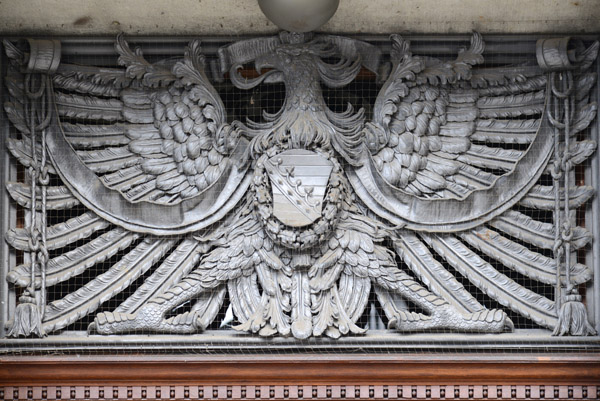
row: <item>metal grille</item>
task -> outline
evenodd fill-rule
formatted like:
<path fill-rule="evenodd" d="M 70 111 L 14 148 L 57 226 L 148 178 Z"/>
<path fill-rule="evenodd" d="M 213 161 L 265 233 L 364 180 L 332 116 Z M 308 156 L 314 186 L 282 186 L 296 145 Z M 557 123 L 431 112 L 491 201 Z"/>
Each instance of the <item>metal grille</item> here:
<path fill-rule="evenodd" d="M 368 329 L 368 334 L 347 336 L 339 339 L 313 338 L 302 340 L 275 337 L 264 339 L 254 334 L 239 334 L 231 327 L 240 324 L 233 311 L 227 293 L 214 318 L 203 333 L 187 335 L 164 335 L 145 333 L 120 334 L 116 337 L 86 334 L 97 314 L 114 310 L 139 289 L 169 257 L 169 251 L 155 257 L 150 267 L 134 277 L 126 287 L 64 327 L 42 339 L 7 339 L 3 330 L 0 345 L 1 353 L 38 353 L 61 352 L 96 353 L 141 352 L 153 353 L 168 352 L 196 353 L 213 352 L 235 353 L 324 352 L 455 352 L 465 350 L 524 352 L 598 351 L 598 337 L 553 337 L 550 330 L 534 322 L 530 317 L 510 307 L 459 271 L 451 259 L 445 258 L 436 251 L 436 242 L 421 242 L 442 267 L 480 303 L 487 309 L 502 309 L 514 324 L 514 331 L 497 334 L 461 334 L 442 329 L 429 333 L 399 333 L 387 328 L 390 321 L 372 287 L 364 311 L 356 320 L 357 327 Z M 218 47 L 246 38 L 202 38 L 202 51 L 206 58 L 205 70 L 226 108 L 228 122 L 249 120 L 265 123 L 264 111 L 273 115 L 284 106 L 287 91 L 283 83 L 262 83 L 249 90 L 239 89 L 219 71 Z M 334 89 L 323 87 L 323 96 L 328 109 L 342 114 L 349 103 L 356 110 L 364 109 L 365 121 L 372 121 L 377 96 L 390 73 L 390 41 L 387 37 L 367 36 L 358 38 L 375 46 L 382 54 L 380 69 L 374 72 L 363 67 L 350 84 Z M 535 37 L 485 36 L 484 68 L 503 68 L 536 62 Z M 47 303 L 57 301 L 81 288 L 107 271 L 144 242 L 154 240 L 153 236 L 140 235 L 118 247 L 104 258 L 83 271 L 47 289 Z M 62 63 L 117 68 L 117 58 L 110 39 L 66 39 L 62 40 Z M 5 325 L 16 309 L 25 288 L 6 283 L 7 274 L 30 259 L 27 252 L 15 250 L 3 240 L 1 244 L 0 281 L 1 303 L 0 324 Z M 575 209 L 569 218 L 577 227 L 585 227 L 593 237 L 592 242 L 572 253 L 577 262 L 588 267 L 597 277 L 600 272 L 598 242 L 598 200 L 596 196 Z M 552 302 L 556 301 L 556 287 L 523 274 L 482 250 L 476 239 L 463 245 L 499 273 Z M 410 36 L 412 54 L 427 60 L 434 58 L 449 62 L 455 59 L 460 48 L 468 46 L 468 36 L 435 37 Z M 3 186 L 9 181 L 29 185 L 27 170 L 7 151 L 10 138 L 18 140 L 24 137 L 4 113 L 1 119 Z M 181 56 L 188 39 L 133 38 L 131 45 L 139 46 L 150 63 Z M 2 237 L 9 229 L 25 227 L 30 216 L 26 208 L 19 205 L 4 191 L 2 197 Z M 600 328 L 600 286 L 597 278 L 578 284 L 591 324 Z M 574 168 L 571 179 L 579 186 L 593 186 L 597 191 L 599 170 L 596 154 Z M 50 261 L 119 229 L 115 224 L 106 224 L 91 234 L 49 252 Z M 526 219 L 550 226 L 555 223 L 552 209 L 540 210 L 520 201 L 511 210 Z M 55 226 L 87 213 L 89 209 L 80 204 L 70 208 L 47 211 L 47 226 Z M 504 238 L 519 248 L 552 260 L 555 256 L 554 251 L 505 231 Z M 598 119 L 576 135 L 576 141 L 598 140 Z M 193 298 L 171 310 L 165 318 L 191 312 L 197 299 Z M 505 151 L 528 152 L 530 143 L 505 142 L 498 147 Z M 400 268 L 416 281 L 424 281 L 409 268 L 405 259 L 396 254 L 394 259 Z M 241 76 L 249 80 L 260 75 L 252 63 L 241 66 Z M 545 188 L 553 186 L 551 169 L 547 168 L 535 184 Z M 61 123 L 80 124 L 90 120 L 75 115 L 61 118 Z M 167 248 L 172 252 L 187 237 L 169 236 L 171 243 Z M 480 169 L 485 173 L 501 176 L 505 171 L 493 166 Z M 405 307 L 416 313 L 424 311 L 419 305 L 405 300 Z M 51 175 L 50 188 L 64 185 L 58 175 Z M 352 194 L 357 207 L 366 210 L 369 206 Z M 2 77 L 6 77 L 9 63 L 3 54 Z M 395 253 L 393 240 L 385 240 L 382 246 Z M 4 102 L 11 100 L 4 84 L 1 96 Z M 596 84 L 588 96 L 598 99 L 599 92 Z M 485 146 L 484 139 L 471 139 L 472 145 Z M 90 146 L 86 150 L 101 150 L 109 146 Z M 492 230 L 499 226 L 487 223 L 484 228 Z M 588 46 L 593 38 L 581 37 Z M 62 89 L 66 95 L 77 93 Z M 342 169 L 350 167 L 342 160 Z M 597 62 L 591 71 L 598 71 Z M 514 120 L 531 118 L 525 115 Z M 260 293 L 266 290 L 259 284 Z M 340 61 L 332 58 L 330 64 Z M 507 180 L 507 189 L 513 184 Z"/>

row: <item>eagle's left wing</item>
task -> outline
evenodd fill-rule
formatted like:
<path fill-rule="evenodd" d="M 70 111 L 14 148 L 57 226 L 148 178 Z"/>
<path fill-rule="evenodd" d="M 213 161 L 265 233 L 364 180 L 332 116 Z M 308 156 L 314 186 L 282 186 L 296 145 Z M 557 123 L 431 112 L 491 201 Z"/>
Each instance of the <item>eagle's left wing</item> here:
<path fill-rule="evenodd" d="M 482 67 L 484 46 L 481 36 L 474 34 L 470 48 L 450 62 L 411 55 L 408 42 L 393 36 L 392 72 L 380 92 L 375 105 L 373 121 L 365 126 L 368 151 L 363 152 L 360 167 L 349 166 L 347 170 L 351 184 L 362 201 L 378 216 L 400 228 L 395 233 L 394 245 L 405 266 L 434 292 L 461 310 L 476 312 L 481 305 L 473 306 L 460 297 L 463 288 L 453 275 L 463 276 L 491 299 L 540 325 L 561 333 L 582 334 L 593 332 L 590 325 L 559 322 L 559 306 L 581 299 L 572 289 L 591 278 L 591 270 L 565 254 L 585 246 L 591 238 L 589 230 L 574 223 L 574 211 L 594 195 L 593 188 L 574 182 L 574 166 L 585 161 L 595 150 L 596 142 L 586 138 L 585 130 L 596 115 L 597 105 L 588 96 L 597 76 L 587 70 L 598 53 L 598 41 L 586 49 L 579 46 L 565 65 L 552 65 L 552 60 L 544 60 L 544 46 L 551 46 L 551 42 L 537 44 L 542 62 L 496 68 Z M 537 291 L 537 285 L 549 285 L 557 289 L 554 297 Z M 560 266 L 568 265 L 568 273 Z"/>
<path fill-rule="evenodd" d="M 479 34 L 474 34 L 469 49 L 460 53 L 455 61 L 450 62 L 411 55 L 409 43 L 398 36 L 393 36 L 392 60 L 393 70 L 380 92 L 375 104 L 373 121 L 365 125 L 365 132 L 370 152 L 363 151 L 360 168 L 350 168 L 350 179 L 356 192 L 380 216 L 391 222 L 417 230 L 450 231 L 475 227 L 506 211 L 532 189 L 534 196 L 544 189 L 532 187 L 545 171 L 554 149 L 553 129 L 547 116 L 550 91 L 548 75 L 540 66 L 531 64 L 493 68 L 475 66 L 483 63 L 484 42 Z M 579 68 L 575 78 L 578 94 L 571 129 L 571 136 L 585 129 L 595 116 L 597 106 L 587 95 L 595 81 L 595 74 Z M 576 152 L 588 153 L 595 145 L 589 142 L 573 142 Z M 580 63 L 584 67 L 594 60 L 599 46 L 593 44 L 583 56 L 592 61 Z"/>

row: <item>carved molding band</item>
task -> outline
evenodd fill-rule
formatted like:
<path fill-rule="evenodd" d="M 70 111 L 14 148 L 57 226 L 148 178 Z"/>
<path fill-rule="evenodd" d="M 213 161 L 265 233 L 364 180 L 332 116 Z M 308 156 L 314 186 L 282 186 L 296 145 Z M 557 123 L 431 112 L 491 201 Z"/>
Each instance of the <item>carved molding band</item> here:
<path fill-rule="evenodd" d="M 594 356 L 573 355 L 560 357 L 531 356 L 526 358 L 510 356 L 465 354 L 449 356 L 409 356 L 367 357 L 339 356 L 325 357 L 305 356 L 210 358 L 141 358 L 137 357 L 85 358 L 78 360 L 57 357 L 42 359 L 5 359 L 0 370 L 0 399 L 146 399 L 150 400 L 171 399 L 277 399 L 378 399 L 598 399 L 600 395 L 600 369 Z"/>
<path fill-rule="evenodd" d="M 600 399 L 600 386 L 574 385 L 485 385 L 478 384 L 452 385 L 384 385 L 377 384 L 356 386 L 350 385 L 311 386 L 307 385 L 264 385 L 260 386 L 244 385 L 223 385 L 189 386 L 176 384 L 160 386 L 53 386 L 33 387 L 29 386 L 11 387 L 0 387 L 0 400 L 159 400 L 340 400 L 344 399 L 367 400 L 386 400 L 390 399 L 417 400 L 539 400 L 547 399 L 558 400 L 591 400 Z"/>

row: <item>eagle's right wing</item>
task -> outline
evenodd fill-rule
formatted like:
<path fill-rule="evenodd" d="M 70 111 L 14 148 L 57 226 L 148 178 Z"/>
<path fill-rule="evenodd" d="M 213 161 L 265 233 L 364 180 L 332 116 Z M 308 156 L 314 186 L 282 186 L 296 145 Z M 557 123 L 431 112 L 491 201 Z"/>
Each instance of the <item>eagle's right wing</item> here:
<path fill-rule="evenodd" d="M 13 227 L 6 234 L 7 241 L 14 249 L 36 256 L 39 252 L 32 246 L 32 233 L 43 233 L 44 267 L 27 259 L 10 270 L 7 279 L 10 283 L 32 293 L 47 293 L 53 297 L 42 301 L 42 333 L 60 330 L 99 310 L 117 310 L 133 313 L 153 296 L 169 289 L 196 267 L 207 246 L 191 235 L 201 229 L 204 237 L 210 237 L 209 225 L 218 222 L 235 207 L 245 193 L 251 176 L 241 162 L 245 142 L 233 125 L 227 123 L 224 106 L 205 74 L 198 41 L 191 42 L 183 59 L 149 64 L 138 50 L 132 51 L 120 36 L 116 46 L 123 68 L 108 68 L 60 63 L 53 75 L 26 73 L 26 54 L 10 42 L 4 43 L 10 62 L 5 83 L 9 93 L 5 111 L 16 131 L 8 140 L 8 150 L 30 172 L 37 187 L 33 197 L 30 182 L 8 182 L 7 188 L 12 198 L 23 208 L 39 210 L 37 220 L 27 219 L 25 228 Z M 13 335 L 29 335 L 32 328 L 15 314 Z M 223 298 L 213 297 L 203 301 L 207 311 L 219 310 Z M 46 183 L 38 182 L 38 176 L 48 176 Z M 33 101 L 32 90 L 43 94 Z M 204 319 L 213 320 L 216 313 L 210 312 Z"/>
<path fill-rule="evenodd" d="M 187 48 L 184 59 L 151 64 L 144 59 L 139 49 L 132 51 L 121 35 L 115 46 L 120 55 L 119 62 L 126 69 L 117 69 L 61 64 L 52 79 L 52 121 L 47 130 L 47 148 L 55 171 L 75 198 L 102 218 L 129 230 L 161 235 L 184 233 L 200 229 L 217 221 L 236 204 L 250 180 L 240 162 L 246 142 L 232 123 L 228 125 L 224 105 L 204 73 L 204 57 L 200 54 L 200 41 L 192 41 Z M 17 75 L 13 79 L 9 75 L 8 83 L 15 96 L 7 108 L 8 115 L 16 123 L 26 120 L 21 103 L 22 91 Z M 27 141 L 11 140 L 10 150 L 27 166 Z"/>

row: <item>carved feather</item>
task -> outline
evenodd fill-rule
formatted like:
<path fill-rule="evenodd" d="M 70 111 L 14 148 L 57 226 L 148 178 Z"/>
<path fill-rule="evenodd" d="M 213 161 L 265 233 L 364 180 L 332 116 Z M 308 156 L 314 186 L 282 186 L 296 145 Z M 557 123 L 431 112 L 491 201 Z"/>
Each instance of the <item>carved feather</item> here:
<path fill-rule="evenodd" d="M 300 271 L 294 271 L 292 275 L 291 303 L 292 331 L 295 338 L 306 338 L 310 336 L 313 330 L 312 323 L 312 319 L 310 293 L 310 287 L 307 273 Z"/>
<path fill-rule="evenodd" d="M 391 291 L 397 291 L 399 286 L 400 276 L 403 273 L 399 271 L 395 261 L 395 254 L 386 248 L 380 245 L 375 245 L 374 250 L 374 258 L 372 259 L 368 269 L 368 276 L 372 278 L 375 284 Z"/>
<path fill-rule="evenodd" d="M 470 82 L 472 87 L 483 88 L 498 86 L 506 86 L 524 81 L 528 78 L 544 75 L 544 73 L 538 65 L 525 65 L 507 68 L 503 67 L 483 68 L 473 69 L 472 76 Z"/>
<path fill-rule="evenodd" d="M 468 138 L 456 137 L 441 137 L 441 151 L 446 153 L 457 154 L 461 154 L 467 151 L 471 146 L 471 144 Z M 436 152 L 438 155 L 442 152 Z"/>
<path fill-rule="evenodd" d="M 263 248 L 254 249 L 254 246 L 252 251 L 257 252 L 263 262 L 270 268 L 274 270 L 280 270 L 284 268 L 284 265 L 278 256 L 272 251 L 268 251 Z"/>
<path fill-rule="evenodd" d="M 428 170 L 433 171 L 445 177 L 456 173 L 460 167 L 461 163 L 456 161 L 441 157 L 435 154 L 429 154 L 427 158 L 428 158 L 428 162 L 426 168 Z"/>
<path fill-rule="evenodd" d="M 181 192 L 176 187 L 182 184 L 185 184 L 185 187 L 189 186 L 186 176 L 180 173 L 176 170 L 172 170 L 161 174 L 157 176 L 156 183 L 156 188 L 160 190 L 175 194 L 179 194 Z"/>
<path fill-rule="evenodd" d="M 419 171 L 416 175 L 416 179 L 410 184 L 418 188 L 421 193 L 434 193 L 446 187 L 446 179 L 441 175 L 433 171 L 427 169 Z"/>
<path fill-rule="evenodd" d="M 139 165 L 122 169 L 121 169 L 113 173 L 107 174 L 99 178 L 108 187 L 124 192 L 128 191 L 137 186 L 145 183 L 150 180 L 153 176 L 148 176 Z"/>
<path fill-rule="evenodd" d="M 462 164 L 456 174 L 447 178 L 449 180 L 455 183 L 471 190 L 483 189 L 489 187 L 493 184 L 497 177 L 490 173 L 469 165 Z"/>
<path fill-rule="evenodd" d="M 432 85 L 436 86 L 441 84 L 454 83 L 461 80 L 466 80 L 471 78 L 471 66 L 482 63 L 483 59 L 482 52 L 483 54 L 484 43 L 480 34 L 474 33 L 471 39 L 471 47 L 467 50 L 461 51 L 455 61 L 443 62 L 440 61 L 432 65 L 428 65 L 417 77 L 417 83 L 423 83 L 428 82 Z"/>
<path fill-rule="evenodd" d="M 13 62 L 20 64 L 24 63 L 25 54 L 19 48 L 10 41 L 6 39 L 3 39 L 2 42 L 5 52 L 8 58 Z"/>
<path fill-rule="evenodd" d="M 534 185 L 524 198 L 519 201 L 520 205 L 525 207 L 543 210 L 548 210 L 553 211 L 555 207 L 554 188 L 553 186 Z M 593 187 L 589 186 L 578 186 L 569 188 L 569 207 L 572 211 L 585 203 L 594 196 L 595 191 Z M 560 189 L 561 208 L 564 207 L 564 196 L 565 192 L 563 188 Z"/>
<path fill-rule="evenodd" d="M 15 72 L 13 68 L 9 67 L 4 80 L 5 84 L 10 96 L 8 98 L 10 102 L 16 103 L 23 104 L 26 98 L 24 94 L 23 79 L 23 74 Z"/>
<path fill-rule="evenodd" d="M 160 239 L 145 239 L 106 272 L 99 275 L 85 285 L 61 299 L 50 303 L 46 308 L 43 324 L 47 333 L 64 327 L 95 310 L 102 304 L 128 287 L 131 283 L 155 264 L 173 246 L 174 240 Z"/>
<path fill-rule="evenodd" d="M 56 88 L 68 91 L 74 91 L 82 94 L 86 94 L 96 96 L 119 97 L 120 88 L 114 85 L 109 85 L 98 82 L 94 82 L 89 79 L 81 79 L 78 76 L 70 74 L 66 75 L 56 74 L 53 78 L 54 89 Z"/>
<path fill-rule="evenodd" d="M 421 234 L 426 242 L 445 258 L 448 263 L 486 294 L 503 305 L 508 307 L 524 316 L 545 327 L 552 328 L 557 324 L 557 318 L 554 302 L 520 285 L 501 273 L 470 250 L 455 237 L 451 235 L 437 235 Z"/>
<path fill-rule="evenodd" d="M 596 59 L 600 48 L 600 43 L 596 40 L 589 46 L 581 52 L 579 59 L 580 64 L 579 65 L 580 70 L 584 71 L 591 67 L 591 66 Z"/>
<path fill-rule="evenodd" d="M 593 72 L 587 72 L 575 76 L 575 85 L 574 93 L 576 101 L 580 101 L 585 100 L 585 103 L 588 103 L 588 97 L 591 89 L 597 81 L 597 74 Z"/>
<path fill-rule="evenodd" d="M 493 132 L 477 131 L 469 138 L 473 141 L 477 141 L 489 143 L 516 144 L 530 144 L 535 138 L 535 133 L 511 133 Z"/>
<path fill-rule="evenodd" d="M 17 158 L 22 165 L 26 167 L 30 167 L 33 163 L 32 156 L 30 141 L 28 140 L 19 140 L 12 138 L 8 138 L 8 142 L 7 146 L 12 155 Z M 41 145 L 36 143 L 36 153 L 39 161 L 41 159 Z M 57 174 L 52 164 L 47 164 L 49 174 Z"/>
<path fill-rule="evenodd" d="M 160 137 L 149 138 L 146 137 L 142 139 L 136 139 L 132 140 L 129 144 L 129 148 L 133 153 L 145 156 L 159 155 L 163 155 L 165 153 L 162 151 L 163 141 Z"/>
<path fill-rule="evenodd" d="M 153 297 L 166 291 L 188 274 L 197 263 L 200 258 L 200 247 L 198 241 L 193 239 L 185 239 L 171 253 L 160 266 L 156 268 L 152 275 L 145 280 L 143 285 L 138 288 L 135 292 L 116 308 L 114 312 L 134 313 Z"/>
<path fill-rule="evenodd" d="M 585 140 L 579 141 L 571 142 L 569 149 L 570 157 L 571 155 L 570 162 L 574 165 L 581 164 L 591 156 L 595 151 L 597 147 L 596 141 L 592 140 Z M 551 174 L 553 167 L 554 161 L 554 157 L 552 156 L 546 167 L 546 173 Z M 560 153 L 564 152 L 564 143 L 560 143 Z"/>
<path fill-rule="evenodd" d="M 479 92 L 475 89 L 462 88 L 458 89 L 453 88 L 452 90 L 448 92 L 448 101 L 451 103 L 473 103 L 477 101 L 479 97 Z"/>
<path fill-rule="evenodd" d="M 83 96 L 71 94 L 66 94 L 59 92 L 55 92 L 55 101 L 59 115 L 64 117 L 110 121 L 117 121 L 122 119 L 121 112 L 123 108 L 122 101 L 115 99 L 107 99 L 89 96 Z"/>
<path fill-rule="evenodd" d="M 327 290 L 333 286 L 338 279 L 340 274 L 344 268 L 344 265 L 341 263 L 337 263 L 326 270 L 312 279 L 311 279 L 309 283 L 311 292 L 316 293 Z"/>
<path fill-rule="evenodd" d="M 595 151 L 597 147 L 596 141 L 592 140 L 583 140 L 571 143 L 569 147 L 569 152 L 571 155 L 571 159 L 570 161 L 574 164 L 581 164 L 591 156 Z"/>
<path fill-rule="evenodd" d="M 177 171 L 177 166 L 174 161 L 172 157 L 158 157 L 146 159 L 141 162 L 141 167 L 143 171 L 154 176 L 161 175 L 165 173 Z"/>
<path fill-rule="evenodd" d="M 146 89 L 125 89 L 121 91 L 120 98 L 124 105 L 133 109 L 151 109 L 154 103 L 154 97 L 155 91 L 150 91 Z"/>
<path fill-rule="evenodd" d="M 115 171 L 138 164 L 140 161 L 140 157 L 130 152 L 127 146 L 122 147 L 113 147 L 100 150 L 84 151 L 77 151 L 77 153 L 84 163 L 93 171 L 97 173 L 102 173 Z"/>
<path fill-rule="evenodd" d="M 341 303 L 340 307 L 344 309 L 352 322 L 356 322 L 358 318 L 362 315 L 369 300 L 369 296 L 371 287 L 371 281 L 369 277 L 360 277 L 353 274 L 349 274 L 341 273 L 338 285 L 338 291 Z"/>
<path fill-rule="evenodd" d="M 325 291 L 312 295 L 311 305 L 312 309 L 312 321 L 313 327 L 312 336 L 320 336 L 330 327 L 334 326 L 336 320 L 336 315 L 338 315 L 337 305 L 336 305 L 330 290 Z M 338 338 L 339 336 L 339 330 L 338 333 Z"/>
<path fill-rule="evenodd" d="M 139 237 L 138 235 L 124 230 L 120 228 L 116 228 L 102 235 L 75 249 L 54 258 L 50 259 L 47 265 L 46 280 L 46 286 L 50 286 L 66 280 L 82 273 L 87 269 L 112 257 L 119 251 L 128 247 L 135 240 Z M 29 285 L 30 279 L 31 264 L 28 263 L 15 267 L 7 276 L 7 280 L 17 285 L 24 287 Z M 36 272 L 36 287 L 41 286 L 41 277 L 40 272 Z"/>
<path fill-rule="evenodd" d="M 30 133 L 28 125 L 24 118 L 25 117 L 25 113 L 22 105 L 18 103 L 12 102 L 4 102 L 4 109 L 12 125 L 25 135 L 29 136 Z"/>
<path fill-rule="evenodd" d="M 504 265 L 528 277 L 547 284 L 556 285 L 556 264 L 554 259 L 532 251 L 521 245 L 510 240 L 491 230 L 481 227 L 462 234 L 459 236 L 476 249 L 497 260 Z M 587 266 L 580 264 L 575 264 L 571 269 L 571 283 L 578 284 L 588 281 L 591 277 L 591 271 Z"/>
<path fill-rule="evenodd" d="M 285 313 L 290 311 L 289 295 L 282 293 L 282 288 L 279 282 L 279 273 L 268 268 L 265 263 L 257 263 L 255 267 L 259 281 L 263 289 L 263 296 L 265 300 L 263 304 L 263 312 L 262 316 L 264 320 L 261 325 L 262 327 L 258 332 L 262 336 L 269 336 L 278 333 L 285 336 L 289 334 L 291 328 L 289 322 L 289 316 Z M 306 298 L 310 296 L 307 288 Z M 253 328 L 252 331 L 256 332 Z"/>
<path fill-rule="evenodd" d="M 459 155 L 457 159 L 471 165 L 484 168 L 493 169 L 498 169 L 507 171 L 512 169 L 523 153 L 523 152 L 519 150 L 487 147 L 483 145 L 472 145 L 466 153 Z"/>
<path fill-rule="evenodd" d="M 159 131 L 153 124 L 122 124 L 126 128 L 125 132 L 127 137 L 132 140 L 141 139 L 157 139 L 161 138 Z"/>
<path fill-rule="evenodd" d="M 155 87 L 166 86 L 175 80 L 175 77 L 170 70 L 158 64 L 151 64 L 144 59 L 141 49 L 137 47 L 132 51 L 124 38 L 123 34 L 118 34 L 115 49 L 120 55 L 118 62 L 121 65 L 126 66 L 126 75 L 131 78 L 141 79 L 145 87 Z"/>
<path fill-rule="evenodd" d="M 507 133 L 534 133 L 538 130 L 541 120 L 539 119 L 513 120 L 491 119 L 481 119 L 476 121 L 476 131 L 496 132 Z"/>
<path fill-rule="evenodd" d="M 156 179 L 152 179 L 142 184 L 133 186 L 131 189 L 124 193 L 125 197 L 132 202 L 144 200 L 151 201 L 164 195 L 164 192 L 156 189 Z"/>
<path fill-rule="evenodd" d="M 346 310 L 340 307 L 341 303 L 340 297 L 336 287 L 332 287 L 331 289 L 317 294 L 313 294 L 311 299 L 313 318 L 313 329 L 312 336 L 319 336 L 324 334 L 332 338 L 339 338 L 342 334 L 346 334 L 350 332 L 359 334 L 366 331 L 358 327 L 349 315 Z"/>
<path fill-rule="evenodd" d="M 201 94 L 201 98 L 209 105 L 213 105 L 208 109 L 213 111 L 211 118 L 218 123 L 226 122 L 226 114 L 225 109 L 220 97 L 206 76 L 204 70 L 205 62 L 205 58 L 202 53 L 201 42 L 198 40 L 192 40 L 185 49 L 184 60 L 176 63 L 171 71 L 179 78 L 180 82 L 186 85 L 195 85 L 195 89 Z"/>
<path fill-rule="evenodd" d="M 65 186 L 51 186 L 46 188 L 46 210 L 61 210 L 71 208 L 79 204 L 79 200 L 74 197 L 69 189 Z M 28 184 L 17 182 L 7 182 L 7 189 L 13 199 L 20 205 L 26 208 L 30 208 L 31 196 L 31 188 Z M 41 190 L 38 186 L 36 189 L 37 198 L 36 206 L 37 210 L 41 210 Z"/>
<path fill-rule="evenodd" d="M 518 94 L 502 96 L 480 97 L 477 102 L 477 107 L 484 110 L 489 109 L 514 108 L 529 107 L 536 105 L 543 104 L 545 100 L 545 90 L 540 90 L 540 91 Z"/>
<path fill-rule="evenodd" d="M 266 322 L 265 317 L 268 300 L 268 296 L 265 292 L 259 297 L 260 301 L 259 301 L 257 309 L 245 319 L 241 318 L 242 315 L 236 313 L 236 315 L 242 323 L 231 327 L 235 330 L 256 333 L 260 331 L 266 335 L 274 335 L 278 330 L 269 327 L 265 329 Z M 233 307 L 235 311 L 235 303 L 233 303 Z M 269 333 L 266 332 L 268 329 Z"/>
<path fill-rule="evenodd" d="M 596 102 L 584 105 L 577 113 L 575 120 L 571 127 L 570 134 L 574 135 L 586 129 L 594 119 L 596 117 L 598 106 Z"/>
<path fill-rule="evenodd" d="M 226 292 L 226 285 L 222 285 L 210 291 L 202 292 L 191 309 L 191 314 L 196 317 L 196 326 L 204 329 L 212 323 L 220 310 L 224 300 Z"/>
<path fill-rule="evenodd" d="M 495 143 L 518 144 L 527 144 L 533 141 L 541 120 L 537 119 L 519 120 L 506 120 L 484 119 L 478 120 L 474 133 L 470 136 L 471 140 L 478 141 Z"/>
<path fill-rule="evenodd" d="M 337 263 L 344 253 L 345 249 L 341 247 L 334 247 L 333 249 L 329 249 L 324 252 L 322 256 L 312 265 L 308 272 L 309 278 L 320 277 L 325 270 L 329 269 Z"/>
<path fill-rule="evenodd" d="M 129 139 L 125 135 L 125 126 L 121 124 L 105 125 L 79 124 L 73 124 L 65 122 L 60 124 L 69 143 L 76 148 L 82 148 L 125 145 L 129 143 Z"/>
<path fill-rule="evenodd" d="M 474 121 L 469 121 L 467 122 L 450 122 L 441 126 L 440 127 L 439 135 L 443 136 L 458 137 L 469 137 L 473 133 L 475 126 Z"/>
<path fill-rule="evenodd" d="M 127 76 L 132 78 L 141 79 L 146 72 L 146 68 L 151 68 L 151 64 L 144 59 L 142 51 L 138 46 L 132 51 L 129 46 L 122 33 L 117 36 L 115 44 L 115 51 L 119 54 L 118 63 L 123 66 L 127 66 L 126 73 Z"/>
<path fill-rule="evenodd" d="M 547 80 L 545 75 L 541 75 L 539 76 L 530 77 L 517 82 L 513 82 L 498 86 L 492 86 L 485 88 L 478 89 L 480 96 L 500 96 L 514 94 L 521 94 L 525 92 L 531 92 L 540 90 L 546 87 Z"/>
<path fill-rule="evenodd" d="M 544 249 L 553 249 L 554 243 L 554 225 L 550 223 L 545 223 L 535 220 L 524 214 L 513 210 L 508 210 L 498 217 L 490 221 L 490 225 L 500 230 L 513 237 L 524 241 Z M 586 245 L 591 239 L 591 233 L 583 227 L 578 226 L 573 228 L 573 238 L 571 244 L 574 249 L 580 248 Z"/>
<path fill-rule="evenodd" d="M 152 109 L 149 107 L 144 109 L 138 108 L 132 108 L 127 106 L 123 106 L 122 115 L 125 121 L 135 124 L 150 124 L 155 121 Z"/>
<path fill-rule="evenodd" d="M 420 241 L 416 235 L 404 231 L 398 234 L 398 238 L 394 239 L 394 246 L 398 254 L 415 275 L 434 293 L 450 303 L 460 311 L 465 313 L 476 312 L 485 308 L 456 280 L 454 276 L 445 269 L 432 255 L 425 245 Z"/>
<path fill-rule="evenodd" d="M 460 184 L 458 184 L 452 181 L 453 177 L 447 177 L 448 181 L 445 189 L 438 194 L 437 193 L 438 197 L 445 197 L 462 198 L 466 196 L 470 192 L 468 188 Z"/>
<path fill-rule="evenodd" d="M 260 227 L 259 222 L 250 220 L 250 216 L 245 216 L 244 220 L 239 224 L 235 224 L 230 227 L 226 241 L 220 246 L 216 247 L 203 257 L 199 265 L 190 275 L 196 275 L 204 288 L 212 288 L 222 282 L 234 279 L 242 275 L 248 275 L 255 270 L 255 266 L 262 261 L 255 251 L 257 246 L 261 247 L 263 242 L 255 242 L 251 240 Z M 272 283 L 261 283 L 265 292 Z M 251 243 L 253 246 L 246 246 Z M 250 250 L 249 254 L 245 254 Z"/>
<path fill-rule="evenodd" d="M 47 228 L 47 241 L 46 246 L 48 250 L 60 248 L 84 238 L 88 237 L 97 231 L 108 227 L 108 223 L 96 215 L 92 212 L 87 212 L 79 216 L 70 219 L 65 222 L 54 225 Z M 17 228 L 13 228 L 6 232 L 6 239 L 9 244 L 17 249 L 24 250 L 29 250 L 29 241 L 30 235 L 28 229 Z"/>
<path fill-rule="evenodd" d="M 236 279 L 227 282 L 229 296 L 230 298 L 234 313 L 238 320 L 243 324 L 260 308 L 261 295 L 260 295 L 257 283 L 257 275 L 255 273 L 248 275 L 244 275 Z"/>
<path fill-rule="evenodd" d="M 124 69 L 114 68 L 99 67 L 84 65 L 76 65 L 61 62 L 57 71 L 57 74 L 66 77 L 72 76 L 82 81 L 88 81 L 95 84 L 115 86 L 117 88 L 127 87 L 131 82 L 130 78 L 126 77 Z"/>
<path fill-rule="evenodd" d="M 540 115 L 544 110 L 544 103 L 540 103 L 538 104 L 530 104 L 521 106 L 513 107 L 482 109 L 480 110 L 479 115 L 480 118 L 504 118 L 526 116 Z"/>
<path fill-rule="evenodd" d="M 330 327 L 327 333 L 328 336 L 333 337 L 337 337 L 337 331 L 342 334 L 346 334 L 349 332 L 356 334 L 363 334 L 367 331 L 357 326 L 344 309 L 338 307 L 337 326 L 337 330 L 334 330 Z M 341 305 L 341 301 L 337 287 L 331 287 L 331 291 L 335 305 Z"/>
<path fill-rule="evenodd" d="M 446 115 L 447 121 L 452 122 L 470 122 L 476 120 L 480 113 L 474 103 L 453 103 L 449 104 L 446 110 Z"/>

